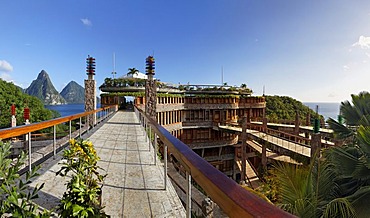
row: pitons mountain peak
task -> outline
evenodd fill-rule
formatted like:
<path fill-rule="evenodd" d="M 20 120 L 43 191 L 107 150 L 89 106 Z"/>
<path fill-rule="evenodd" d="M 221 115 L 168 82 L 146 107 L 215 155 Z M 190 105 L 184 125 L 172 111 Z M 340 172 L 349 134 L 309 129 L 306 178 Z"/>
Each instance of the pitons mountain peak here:
<path fill-rule="evenodd" d="M 67 103 L 75 104 L 79 104 L 84 103 L 84 88 L 76 82 L 75 81 L 71 81 L 64 87 L 60 94 L 61 94 L 63 98 L 67 101 Z"/>
<path fill-rule="evenodd" d="M 53 105 L 66 104 L 66 100 L 61 96 L 55 88 L 50 79 L 49 76 L 45 70 L 42 70 L 38 75 L 37 79 L 32 81 L 31 85 L 25 90 L 25 93 L 32 95 L 38 98 L 46 105 Z"/>
<path fill-rule="evenodd" d="M 38 75 L 37 79 L 40 80 L 45 79 L 49 79 L 50 81 L 50 78 L 46 71 L 44 70 L 42 70 Z"/>

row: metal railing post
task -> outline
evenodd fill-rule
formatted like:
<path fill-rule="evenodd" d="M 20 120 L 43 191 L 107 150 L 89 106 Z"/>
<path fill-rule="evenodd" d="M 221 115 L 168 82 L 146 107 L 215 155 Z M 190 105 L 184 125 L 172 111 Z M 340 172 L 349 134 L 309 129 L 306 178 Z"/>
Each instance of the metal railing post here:
<path fill-rule="evenodd" d="M 148 135 L 149 139 L 149 144 L 148 142 L 149 146 L 149 151 L 151 151 L 151 134 L 152 132 L 151 125 L 149 125 L 149 137 Z"/>
<path fill-rule="evenodd" d="M 90 126 L 90 119 L 87 117 L 90 115 L 86 115 L 88 116 L 85 116 L 85 126 L 87 126 L 87 133 L 89 133 L 90 128 L 89 124 Z"/>
<path fill-rule="evenodd" d="M 144 131 L 145 129 L 144 133 L 146 134 L 145 139 L 147 143 L 148 140 L 148 134 L 147 130 L 148 126 L 148 120 L 146 120 L 145 123 L 145 127 Z"/>
<path fill-rule="evenodd" d="M 69 122 L 69 140 L 71 140 L 72 136 L 71 123 L 71 119 Z"/>
<path fill-rule="evenodd" d="M 81 135 L 82 121 L 82 117 L 80 117 L 79 120 L 79 136 L 81 139 Z"/>
<path fill-rule="evenodd" d="M 157 135 L 158 134 L 154 133 L 154 163 L 156 166 L 157 162 Z"/>
<path fill-rule="evenodd" d="M 168 147 L 167 149 L 167 145 L 168 144 L 164 143 L 164 188 L 166 191 L 167 187 L 167 151 Z"/>
<path fill-rule="evenodd" d="M 186 206 L 186 216 L 187 218 L 191 218 L 191 176 L 189 172 L 187 170 L 186 173 L 187 187 Z"/>
<path fill-rule="evenodd" d="M 144 131 L 143 132 L 144 137 L 146 133 L 146 121 L 144 115 L 143 118 L 143 129 Z"/>
<path fill-rule="evenodd" d="M 29 172 L 33 171 L 32 170 L 32 156 L 31 158 L 32 152 L 31 137 L 31 132 L 29 132 L 28 135 L 28 156 L 29 168 Z"/>
<path fill-rule="evenodd" d="M 56 150 L 56 125 L 54 125 L 53 128 L 53 154 L 55 160 Z"/>

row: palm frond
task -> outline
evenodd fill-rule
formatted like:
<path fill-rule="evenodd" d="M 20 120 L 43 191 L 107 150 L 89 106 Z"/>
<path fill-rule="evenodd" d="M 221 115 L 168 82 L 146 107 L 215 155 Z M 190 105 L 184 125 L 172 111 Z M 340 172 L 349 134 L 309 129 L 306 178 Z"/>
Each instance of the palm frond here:
<path fill-rule="evenodd" d="M 351 202 L 352 205 L 355 210 L 358 217 L 368 217 L 368 216 L 370 213 L 370 209 L 369 205 L 370 199 L 370 186 L 364 186 L 359 189 L 353 194 L 351 196 L 347 197 L 348 201 Z"/>
<path fill-rule="evenodd" d="M 323 216 L 324 218 L 341 217 L 345 218 L 350 217 L 357 217 L 356 214 L 356 213 L 350 202 L 345 198 L 336 198 L 327 204 L 323 212 Z"/>
<path fill-rule="evenodd" d="M 358 157 L 355 156 L 347 151 L 346 147 L 333 147 L 325 151 L 325 157 L 328 161 L 332 163 L 333 167 L 337 168 L 333 170 L 337 171 L 335 172 L 340 172 L 340 175 L 342 175 L 350 177 L 354 171 L 359 160 Z"/>
<path fill-rule="evenodd" d="M 340 139 L 346 139 L 354 135 L 355 133 L 354 131 L 341 124 L 335 120 L 331 118 L 330 117 L 327 121 L 327 122 L 332 130 L 333 128 L 335 138 Z"/>
<path fill-rule="evenodd" d="M 306 189 L 310 188 L 309 184 L 310 180 L 308 170 L 303 170 L 297 166 L 290 165 L 286 163 L 276 163 L 273 173 L 276 177 L 277 182 L 279 183 L 279 187 L 282 198 L 282 203 L 285 204 L 295 205 L 296 199 L 303 199 L 307 197 L 307 195 L 310 191 Z"/>
<path fill-rule="evenodd" d="M 364 153 L 365 156 L 370 157 L 370 126 L 360 126 L 357 131 L 358 132 L 358 136 L 357 137 L 359 141 L 359 146 Z"/>
<path fill-rule="evenodd" d="M 361 118 L 362 117 L 358 114 L 358 110 L 357 110 L 353 107 L 349 101 L 344 101 L 346 102 L 342 102 L 340 107 L 340 111 L 342 115 L 345 119 L 346 124 L 349 125 L 357 125 L 357 123 Z M 355 98 L 352 94 L 352 99 Z"/>
<path fill-rule="evenodd" d="M 357 163 L 355 167 L 355 169 L 352 175 L 354 179 L 356 179 L 360 181 L 362 181 L 362 183 L 370 183 L 370 170 L 367 166 L 369 163 L 363 159 L 360 159 Z"/>
<path fill-rule="evenodd" d="M 335 198 L 339 196 L 339 188 L 337 184 L 333 178 L 335 178 L 336 174 L 334 166 L 328 162 L 327 161 L 317 160 L 313 168 L 312 169 L 312 181 L 313 189 L 315 193 L 317 201 L 320 202 Z"/>

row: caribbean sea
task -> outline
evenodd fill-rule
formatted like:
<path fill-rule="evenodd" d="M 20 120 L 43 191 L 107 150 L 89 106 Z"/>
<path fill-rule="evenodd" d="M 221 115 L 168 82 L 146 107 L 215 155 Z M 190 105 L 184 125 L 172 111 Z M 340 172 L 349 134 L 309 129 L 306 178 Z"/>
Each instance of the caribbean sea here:
<path fill-rule="evenodd" d="M 319 114 L 324 116 L 324 117 L 326 121 L 329 117 L 335 119 L 336 121 L 339 114 L 340 103 L 334 103 L 316 102 L 304 102 L 303 104 L 307 106 L 311 109 L 315 111 L 316 111 L 316 105 L 318 105 L 318 112 Z"/>
<path fill-rule="evenodd" d="M 84 112 L 84 104 L 67 104 L 63 105 L 46 105 L 45 107 L 52 110 L 58 111 L 61 115 L 62 117 L 75 114 Z M 100 108 L 100 104 L 99 105 L 98 103 L 97 108 Z"/>

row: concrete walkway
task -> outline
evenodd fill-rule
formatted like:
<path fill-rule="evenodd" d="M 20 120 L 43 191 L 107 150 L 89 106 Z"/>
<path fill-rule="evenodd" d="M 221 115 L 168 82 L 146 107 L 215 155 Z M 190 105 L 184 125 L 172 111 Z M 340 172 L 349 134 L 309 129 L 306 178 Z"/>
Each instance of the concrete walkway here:
<path fill-rule="evenodd" d="M 167 177 L 167 190 L 164 190 L 163 171 L 163 164 L 154 165 L 154 160 L 153 147 L 149 151 L 149 146 L 142 128 L 134 112 L 125 112 L 119 111 L 92 135 L 89 139 L 94 145 L 100 158 L 99 166 L 106 170 L 107 176 L 104 182 L 102 199 L 105 212 L 113 217 L 185 217 L 186 213 L 168 177 Z M 50 209 L 58 204 L 65 190 L 66 180 L 54 174 L 61 168 L 57 163 L 61 161 L 59 156 L 56 160 L 52 160 L 44 164 L 43 169 L 39 172 L 43 174 L 32 184 L 45 182 L 45 187 L 43 188 L 37 203 L 44 208 Z"/>

